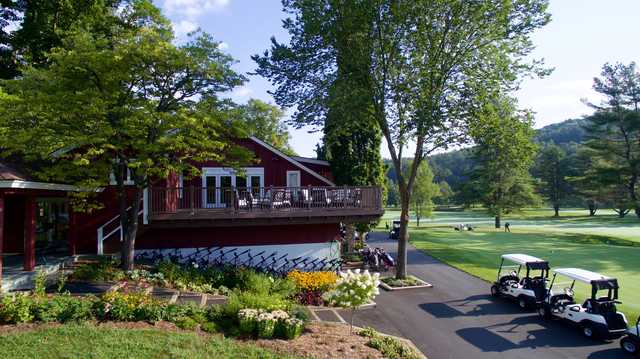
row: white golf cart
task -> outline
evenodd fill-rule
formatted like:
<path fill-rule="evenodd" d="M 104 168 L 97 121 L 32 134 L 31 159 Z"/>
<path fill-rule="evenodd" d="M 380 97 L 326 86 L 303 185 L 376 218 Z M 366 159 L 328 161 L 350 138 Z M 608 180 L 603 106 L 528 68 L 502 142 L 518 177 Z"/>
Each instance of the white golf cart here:
<path fill-rule="evenodd" d="M 625 352 L 636 355 L 640 354 L 640 317 L 639 317 L 634 328 L 629 328 L 627 331 L 626 336 L 621 339 L 620 345 Z"/>
<path fill-rule="evenodd" d="M 524 254 L 503 254 L 498 272 L 497 281 L 491 286 L 491 294 L 496 297 L 503 296 L 517 300 L 520 307 L 524 309 L 538 306 L 543 301 L 546 296 L 546 284 L 549 273 L 549 263 L 545 260 Z M 520 278 L 520 274 L 523 268 L 526 270 L 524 277 Z M 532 271 L 539 271 L 539 275 L 532 277 Z M 516 264 L 514 265 L 505 265 L 505 261 Z M 503 275 L 503 271 L 509 272 Z"/>
<path fill-rule="evenodd" d="M 547 319 L 556 318 L 564 320 L 580 328 L 584 336 L 591 338 L 611 339 L 622 336 L 627 330 L 627 321 L 624 314 L 616 310 L 619 288 L 617 279 L 604 276 L 598 273 L 576 268 L 560 268 L 554 270 L 554 275 L 551 281 L 548 294 L 539 310 L 540 314 Z M 592 286 L 591 295 L 582 305 L 576 303 L 574 299 L 574 287 L 577 280 Z M 569 278 L 571 282 L 560 283 L 556 280 L 558 275 Z M 569 285 L 560 292 L 553 292 L 553 286 L 560 286 Z M 602 290 L 606 291 L 606 295 L 600 297 L 596 294 Z"/>

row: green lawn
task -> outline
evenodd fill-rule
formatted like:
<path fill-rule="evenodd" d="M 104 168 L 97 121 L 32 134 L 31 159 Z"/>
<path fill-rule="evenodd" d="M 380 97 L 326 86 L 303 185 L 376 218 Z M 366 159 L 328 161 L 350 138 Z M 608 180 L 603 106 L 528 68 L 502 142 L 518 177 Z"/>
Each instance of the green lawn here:
<path fill-rule="evenodd" d="M 579 267 L 619 278 L 621 286 L 621 308 L 634 322 L 640 311 L 640 221 L 634 217 L 620 220 L 612 216 L 591 217 L 574 215 L 557 219 L 540 219 L 541 214 L 550 213 L 537 210 L 534 215 L 521 214 L 519 219 L 506 219 L 513 224 L 512 234 L 493 229 L 491 219 L 478 212 L 435 213 L 433 219 L 421 222 L 421 227 L 417 228 L 413 222 L 410 230 L 411 240 L 416 247 L 443 261 L 472 274 L 489 281 L 495 280 L 501 254 L 519 252 L 541 257 L 550 261 L 551 267 Z M 472 232 L 457 232 L 451 227 L 458 223 L 472 223 L 477 229 Z M 399 215 L 398 211 L 387 211 L 381 225 Z M 576 295 L 584 297 L 590 291 L 585 287 L 576 287 Z"/>
<path fill-rule="evenodd" d="M 194 333 L 182 332 L 177 333 L 150 329 L 128 329 L 100 328 L 87 324 L 85 325 L 66 325 L 56 328 L 50 328 L 24 332 L 0 335 L 0 358 L 188 358 L 288 358 L 267 350 L 228 339 L 198 335 Z"/>

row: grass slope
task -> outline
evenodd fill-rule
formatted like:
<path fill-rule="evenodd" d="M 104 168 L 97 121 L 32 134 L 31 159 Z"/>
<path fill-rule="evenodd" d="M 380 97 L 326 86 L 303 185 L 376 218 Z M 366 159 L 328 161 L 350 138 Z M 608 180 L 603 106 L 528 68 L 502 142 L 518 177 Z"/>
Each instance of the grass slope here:
<path fill-rule="evenodd" d="M 194 333 L 182 332 L 171 332 L 152 329 L 124 329 L 97 327 L 86 323 L 86 325 L 66 325 L 54 328 L 50 328 L 0 335 L 0 358 L 188 358 L 280 358 L 287 357 L 261 348 L 218 337 L 200 336 Z"/>

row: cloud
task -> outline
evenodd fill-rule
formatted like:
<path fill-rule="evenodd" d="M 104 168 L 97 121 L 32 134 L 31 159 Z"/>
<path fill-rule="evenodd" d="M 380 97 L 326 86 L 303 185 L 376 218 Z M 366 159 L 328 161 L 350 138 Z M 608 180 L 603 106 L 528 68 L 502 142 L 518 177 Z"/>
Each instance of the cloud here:
<path fill-rule="evenodd" d="M 166 12 L 170 15 L 180 15 L 192 19 L 209 12 L 216 12 L 221 11 L 229 5 L 230 0 L 164 0 L 163 7 Z"/>
<path fill-rule="evenodd" d="M 220 42 L 218 45 L 218 49 L 222 51 L 227 50 L 229 47 L 228 43 L 224 42 Z"/>
<path fill-rule="evenodd" d="M 175 33 L 177 37 L 181 37 L 185 36 L 189 33 L 198 29 L 198 24 L 195 22 L 188 20 L 180 20 L 182 21 L 174 22 L 172 24 Z"/>
<path fill-rule="evenodd" d="M 249 97 L 253 92 L 252 89 L 246 86 L 242 86 L 233 90 L 232 95 L 232 97 L 237 99 Z"/>

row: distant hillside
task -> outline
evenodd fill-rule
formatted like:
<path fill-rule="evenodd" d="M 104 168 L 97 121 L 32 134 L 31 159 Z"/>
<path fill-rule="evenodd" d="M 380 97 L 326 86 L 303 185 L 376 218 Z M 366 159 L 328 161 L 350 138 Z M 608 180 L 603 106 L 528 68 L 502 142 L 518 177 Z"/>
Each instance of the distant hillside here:
<path fill-rule="evenodd" d="M 536 141 L 540 143 L 545 143 L 552 142 L 558 145 L 563 145 L 571 143 L 580 143 L 584 141 L 585 133 L 583 126 L 586 120 L 584 119 L 572 119 L 546 126 L 537 130 Z"/>
<path fill-rule="evenodd" d="M 468 179 L 468 173 L 474 166 L 471 148 L 462 149 L 434 155 L 429 157 L 429 162 L 434 174 L 435 182 L 446 181 L 454 192 L 458 192 L 462 186 Z M 582 119 L 571 119 L 558 123 L 548 125 L 537 130 L 535 137 L 535 141 L 541 144 L 550 143 L 554 143 L 568 151 L 575 151 L 575 144 L 583 142 L 585 138 L 585 132 L 582 126 L 586 120 Z M 387 174 L 389 178 L 395 181 L 396 178 L 395 171 L 389 160 L 384 161 L 389 167 Z"/>

